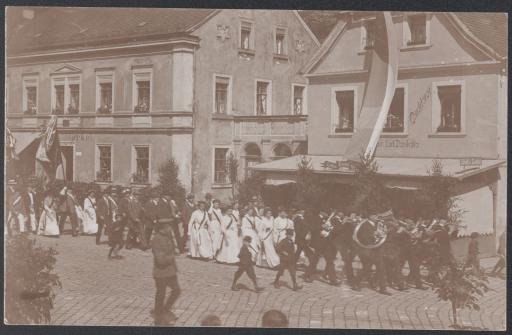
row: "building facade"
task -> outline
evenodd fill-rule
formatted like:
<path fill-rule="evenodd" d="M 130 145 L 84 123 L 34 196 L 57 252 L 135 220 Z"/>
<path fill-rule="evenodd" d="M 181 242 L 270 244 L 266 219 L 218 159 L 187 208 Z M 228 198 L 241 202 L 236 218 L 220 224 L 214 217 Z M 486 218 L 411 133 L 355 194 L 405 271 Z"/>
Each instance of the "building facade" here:
<path fill-rule="evenodd" d="M 216 196 L 226 199 L 230 193 L 226 159 L 231 152 L 240 162 L 240 175 L 242 179 L 248 165 L 306 150 L 306 80 L 299 72 L 320 43 L 296 11 L 213 10 L 180 9 L 26 8 L 9 10 L 7 17 L 7 40 L 6 106 L 7 123 L 18 142 L 18 151 L 38 134 L 51 115 L 59 115 L 58 124 L 64 161 L 61 176 L 68 180 L 143 186 L 157 183 L 158 167 L 166 160 L 174 158 L 180 166 L 180 178 L 188 190 L 201 195 L 213 189 Z"/>

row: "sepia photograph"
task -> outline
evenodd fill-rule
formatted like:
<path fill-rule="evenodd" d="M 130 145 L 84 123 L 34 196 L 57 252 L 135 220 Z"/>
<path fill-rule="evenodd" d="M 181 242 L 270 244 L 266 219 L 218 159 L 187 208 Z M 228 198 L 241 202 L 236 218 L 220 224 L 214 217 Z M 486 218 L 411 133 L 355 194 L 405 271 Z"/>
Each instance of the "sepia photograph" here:
<path fill-rule="evenodd" d="M 508 12 L 473 12 L 107 7 L 9 6 L 5 8 L 4 239 L 4 325 L 295 328 L 338 329 L 506 331 L 507 325 L 507 186 Z"/>

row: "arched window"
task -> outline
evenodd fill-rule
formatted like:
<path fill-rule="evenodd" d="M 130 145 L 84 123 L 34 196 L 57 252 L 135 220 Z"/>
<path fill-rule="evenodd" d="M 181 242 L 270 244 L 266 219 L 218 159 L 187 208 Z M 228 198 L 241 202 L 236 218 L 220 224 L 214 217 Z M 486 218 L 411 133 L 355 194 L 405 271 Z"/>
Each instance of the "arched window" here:
<path fill-rule="evenodd" d="M 292 153 L 290 147 L 286 144 L 282 143 L 278 143 L 274 148 L 273 151 L 273 159 L 280 159 L 292 156 Z"/>
<path fill-rule="evenodd" d="M 245 176 L 249 176 L 250 172 L 249 168 L 252 166 L 259 164 L 261 161 L 261 155 L 262 157 L 261 151 L 258 145 L 254 143 L 249 143 L 245 146 L 244 150 L 245 166 Z"/>
<path fill-rule="evenodd" d="M 305 142 L 301 142 L 294 151 L 293 155 L 307 155 L 308 152 L 307 147 L 307 143 Z"/>

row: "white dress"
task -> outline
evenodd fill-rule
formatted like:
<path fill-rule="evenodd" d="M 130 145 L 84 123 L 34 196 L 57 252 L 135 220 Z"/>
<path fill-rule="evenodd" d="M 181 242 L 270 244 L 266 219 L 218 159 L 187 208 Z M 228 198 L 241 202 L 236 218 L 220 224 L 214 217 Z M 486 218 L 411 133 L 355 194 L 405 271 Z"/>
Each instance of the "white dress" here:
<path fill-rule="evenodd" d="M 238 254 L 240 250 L 240 246 L 238 234 L 238 228 L 237 223 L 234 217 L 225 215 L 222 218 L 222 222 L 221 227 L 222 233 L 221 246 L 217 255 L 215 259 L 219 262 L 232 264 L 239 262 Z"/>
<path fill-rule="evenodd" d="M 250 236 L 252 238 L 251 243 L 249 249 L 253 257 L 253 261 L 256 261 L 256 257 L 259 251 L 261 243 L 257 232 L 258 218 L 249 216 L 250 215 L 245 215 L 242 220 L 242 224 L 241 228 L 242 232 L 242 238 L 246 236 Z"/>
<path fill-rule="evenodd" d="M 30 200 L 29 201 L 29 216 L 28 218 L 30 226 L 30 230 L 33 232 L 35 232 L 36 231 L 37 223 L 35 212 L 34 203 L 34 193 L 29 192 L 28 195 Z"/>
<path fill-rule="evenodd" d="M 259 222 L 257 226 L 258 234 L 261 241 L 261 246 L 257 258 L 256 263 L 258 266 L 265 267 L 274 268 L 278 266 L 280 262 L 280 258 L 275 249 L 273 239 L 273 231 L 274 219 L 272 218 L 263 217 Z"/>
<path fill-rule="evenodd" d="M 98 227 L 96 219 L 95 202 L 95 200 L 88 197 L 84 199 L 83 220 L 83 233 L 86 234 L 96 234 L 98 230 Z"/>
<path fill-rule="evenodd" d="M 221 246 L 222 240 L 222 235 L 221 222 L 223 216 L 220 209 L 216 209 L 212 208 L 209 212 L 210 217 L 210 221 L 208 229 L 212 243 L 213 254 L 215 255 Z"/>
<path fill-rule="evenodd" d="M 294 226 L 293 221 L 287 218 L 283 218 L 278 216 L 274 220 L 274 234 L 273 232 L 274 244 L 276 246 L 282 240 L 286 238 L 286 230 L 289 229 L 294 229 Z"/>
<path fill-rule="evenodd" d="M 189 228 L 188 230 L 190 238 L 190 242 L 189 255 L 193 258 L 213 258 L 213 252 L 211 240 L 208 230 L 209 220 L 207 212 L 197 209 L 192 214 L 189 223 Z"/>
<path fill-rule="evenodd" d="M 44 208 L 41 214 L 39 222 L 37 234 L 47 236 L 58 236 L 60 232 L 59 233 L 59 228 L 56 213 L 54 207 L 56 200 L 52 197 L 46 197 L 43 203 Z"/>

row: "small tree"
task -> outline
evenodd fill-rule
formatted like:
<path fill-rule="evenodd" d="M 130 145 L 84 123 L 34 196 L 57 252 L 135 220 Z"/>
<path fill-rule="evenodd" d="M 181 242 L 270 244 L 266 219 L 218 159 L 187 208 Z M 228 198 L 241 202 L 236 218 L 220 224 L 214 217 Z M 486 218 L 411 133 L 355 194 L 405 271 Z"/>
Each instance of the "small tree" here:
<path fill-rule="evenodd" d="M 233 201 L 236 197 L 236 191 L 238 184 L 238 172 L 239 164 L 238 160 L 232 152 L 231 152 L 228 157 L 227 162 L 228 163 L 229 179 L 231 186 L 232 195 Z"/>
<path fill-rule="evenodd" d="M 253 196 L 261 197 L 262 196 L 266 178 L 261 174 L 255 171 L 248 176 L 244 181 L 239 184 L 238 189 L 238 199 L 242 204 L 246 204 L 250 201 Z"/>
<path fill-rule="evenodd" d="M 58 253 L 53 249 L 36 246 L 36 241 L 23 234 L 19 234 L 6 239 L 5 258 L 5 321 L 9 324 L 37 324 L 48 323 L 52 320 L 50 312 L 53 308 L 55 293 L 54 289 L 61 286 L 58 275 L 54 273 L 54 268 L 56 261 L 55 255 Z"/>
<path fill-rule="evenodd" d="M 453 321 L 453 327 L 458 328 L 459 326 L 457 320 L 457 309 L 461 309 L 466 308 L 477 311 L 481 308 L 478 304 L 479 299 L 485 292 L 489 291 L 488 282 L 484 274 L 475 275 L 472 270 L 465 267 L 463 262 L 459 262 L 455 266 L 449 267 L 445 267 L 443 270 L 436 273 L 436 279 L 432 288 L 438 296 L 440 300 L 451 302 Z"/>
<path fill-rule="evenodd" d="M 298 164 L 296 175 L 296 183 L 295 206 L 302 209 L 315 211 L 324 207 L 324 203 L 327 192 L 322 186 L 319 176 L 315 174 L 311 165 L 311 161 L 306 156 L 302 156 Z"/>
<path fill-rule="evenodd" d="M 362 153 L 360 156 L 360 161 L 354 164 L 355 170 L 355 177 L 352 183 L 352 188 L 354 193 L 354 197 L 351 206 L 351 210 L 364 216 L 372 215 L 389 209 L 389 202 L 385 194 L 385 187 L 381 177 L 378 174 L 378 165 L 373 156 L 366 156 Z"/>
<path fill-rule="evenodd" d="M 186 191 L 179 179 L 179 167 L 177 163 L 174 159 L 169 159 L 161 164 L 158 170 L 159 176 L 158 183 L 159 183 L 158 187 L 164 192 L 170 195 L 173 200 L 180 204 L 184 202 L 185 196 Z"/>

